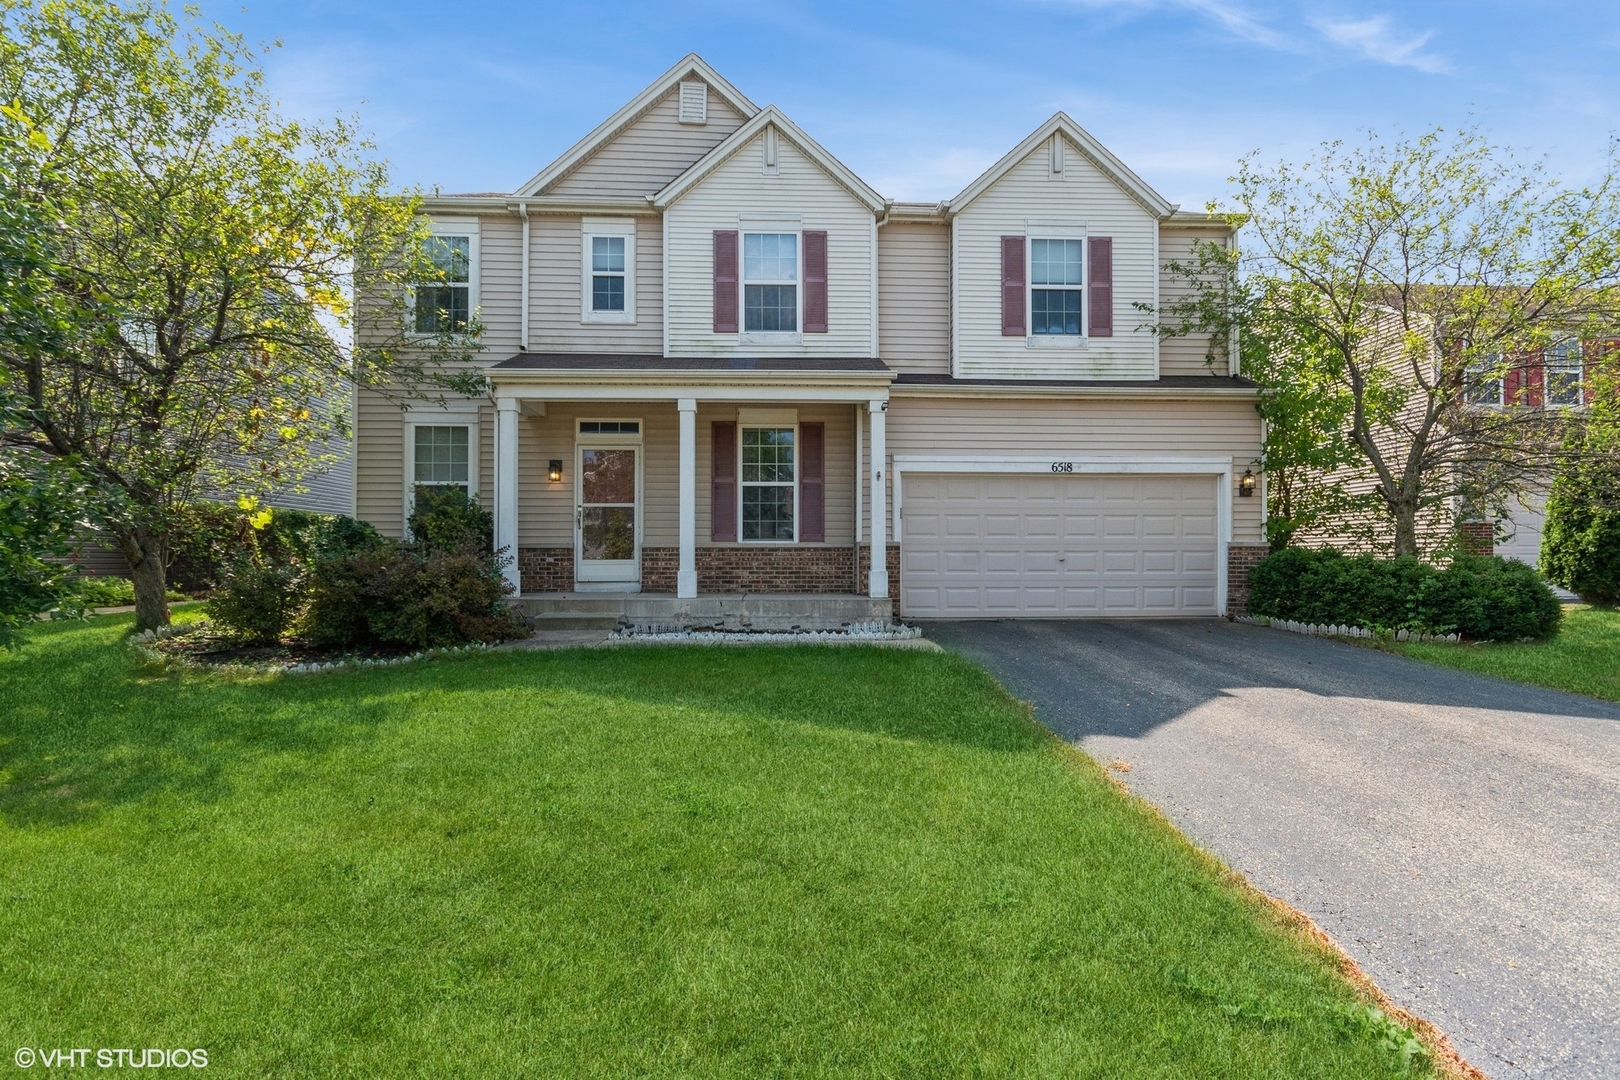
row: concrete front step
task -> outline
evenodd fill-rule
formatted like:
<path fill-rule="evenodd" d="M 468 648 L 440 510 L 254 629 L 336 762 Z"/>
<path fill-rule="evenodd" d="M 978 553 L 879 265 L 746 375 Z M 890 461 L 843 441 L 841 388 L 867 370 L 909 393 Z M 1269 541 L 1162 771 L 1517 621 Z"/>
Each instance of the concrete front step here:
<path fill-rule="evenodd" d="M 891 623 L 892 611 L 889 601 L 847 594 L 708 594 L 683 600 L 667 594 L 530 594 L 512 601 L 513 608 L 547 629 L 608 629 L 623 624 L 646 630 L 705 629 L 744 630 L 840 630 L 855 624 Z"/>

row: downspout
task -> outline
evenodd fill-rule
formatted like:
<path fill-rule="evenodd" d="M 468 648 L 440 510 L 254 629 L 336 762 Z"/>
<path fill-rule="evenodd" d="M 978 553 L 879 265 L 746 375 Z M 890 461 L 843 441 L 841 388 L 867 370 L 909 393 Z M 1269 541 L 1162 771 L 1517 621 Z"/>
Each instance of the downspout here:
<path fill-rule="evenodd" d="M 520 263 L 520 353 L 527 353 L 530 349 L 530 275 L 531 247 L 530 220 L 526 201 L 519 201 L 518 212 L 522 222 L 522 255 Z"/>

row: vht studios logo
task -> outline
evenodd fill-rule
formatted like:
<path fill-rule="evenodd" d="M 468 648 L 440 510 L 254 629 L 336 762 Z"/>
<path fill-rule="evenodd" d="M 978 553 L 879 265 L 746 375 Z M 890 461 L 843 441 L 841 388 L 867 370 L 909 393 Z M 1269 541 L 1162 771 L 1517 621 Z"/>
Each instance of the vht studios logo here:
<path fill-rule="evenodd" d="M 29 1069 L 36 1065 L 53 1068 L 177 1068 L 206 1068 L 208 1064 L 207 1049 L 115 1048 L 45 1048 L 19 1047 L 12 1057 L 17 1068 Z"/>

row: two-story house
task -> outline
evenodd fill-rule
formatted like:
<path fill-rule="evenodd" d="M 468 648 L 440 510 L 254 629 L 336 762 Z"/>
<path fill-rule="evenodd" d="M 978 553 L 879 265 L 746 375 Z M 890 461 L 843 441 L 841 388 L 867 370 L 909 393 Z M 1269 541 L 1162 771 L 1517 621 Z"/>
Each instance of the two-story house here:
<path fill-rule="evenodd" d="M 1234 370 L 1209 370 L 1205 342 L 1160 339 L 1150 330 L 1169 259 L 1199 238 L 1232 242 L 1224 222 L 1174 207 L 1066 115 L 1055 115 L 954 198 L 938 203 L 897 202 L 878 193 L 775 107 L 755 104 L 695 55 L 687 57 L 513 193 L 433 197 L 424 203 L 449 280 L 417 290 L 419 329 L 479 312 L 490 398 L 403 411 L 370 393 L 358 398 L 358 515 L 398 536 L 419 485 L 461 484 L 494 509 L 497 546 L 515 552 L 510 578 L 525 596 L 603 590 L 665 594 L 681 602 L 715 593 L 854 594 L 913 618 L 1218 614 L 1240 600 L 1247 567 L 1263 553 L 1263 493 L 1257 490 L 1261 437 L 1252 384 Z"/>

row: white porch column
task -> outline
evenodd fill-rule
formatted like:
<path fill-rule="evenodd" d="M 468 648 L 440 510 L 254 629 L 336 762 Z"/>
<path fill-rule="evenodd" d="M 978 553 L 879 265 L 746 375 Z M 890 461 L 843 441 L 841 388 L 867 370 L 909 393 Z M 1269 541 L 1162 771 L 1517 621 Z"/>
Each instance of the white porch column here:
<path fill-rule="evenodd" d="M 502 397 L 497 400 L 496 423 L 496 457 L 494 473 L 495 531 L 494 545 L 497 550 L 504 549 L 509 559 L 502 573 L 517 593 L 521 591 L 521 577 L 518 562 L 518 460 L 519 402 L 513 397 Z"/>
<path fill-rule="evenodd" d="M 679 556 L 677 580 L 677 598 L 695 598 L 698 592 L 695 566 L 696 458 L 696 428 L 695 417 L 697 404 L 695 399 L 682 398 L 677 401 L 679 416 Z"/>
<path fill-rule="evenodd" d="M 871 466 L 871 490 L 869 598 L 886 598 L 889 594 L 886 549 L 887 502 L 885 488 L 886 454 L 886 417 L 887 401 L 873 400 L 868 404 Z"/>

